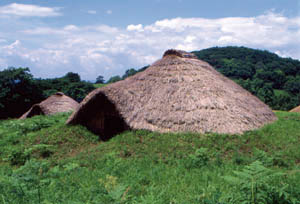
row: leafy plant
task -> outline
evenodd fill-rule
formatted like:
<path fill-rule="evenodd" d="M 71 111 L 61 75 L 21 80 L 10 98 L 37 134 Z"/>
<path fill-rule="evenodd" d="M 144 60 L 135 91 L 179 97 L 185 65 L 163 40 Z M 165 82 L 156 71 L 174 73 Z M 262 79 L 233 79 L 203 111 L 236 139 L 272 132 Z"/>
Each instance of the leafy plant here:
<path fill-rule="evenodd" d="M 245 167 L 240 171 L 234 171 L 234 176 L 225 176 L 224 178 L 229 184 L 233 186 L 234 190 L 232 192 L 228 197 L 228 201 L 231 203 L 256 204 L 262 203 L 266 204 L 281 203 L 292 203 L 292 199 L 290 196 L 289 192 L 286 191 L 288 184 L 283 184 L 277 181 L 283 178 L 284 174 L 270 169 L 266 168 L 261 161 L 256 161 Z"/>
<path fill-rule="evenodd" d="M 203 147 L 198 149 L 197 149 L 194 154 L 190 154 L 187 159 L 185 164 L 187 168 L 200 168 L 207 165 L 209 161 L 208 149 Z"/>
<path fill-rule="evenodd" d="M 31 155 L 27 153 L 22 149 L 14 149 L 16 150 L 12 150 L 10 154 L 9 154 L 7 159 L 6 160 L 10 162 L 11 165 L 18 165 L 16 166 L 24 165 L 27 160 L 29 160 L 30 156 Z"/>

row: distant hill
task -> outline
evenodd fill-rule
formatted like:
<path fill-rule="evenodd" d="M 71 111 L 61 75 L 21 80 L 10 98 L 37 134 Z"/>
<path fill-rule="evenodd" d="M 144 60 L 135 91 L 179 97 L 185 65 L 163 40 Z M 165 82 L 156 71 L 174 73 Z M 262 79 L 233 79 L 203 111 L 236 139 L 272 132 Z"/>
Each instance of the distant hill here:
<path fill-rule="evenodd" d="M 230 46 L 228 47 L 215 47 L 193 52 L 200 59 L 209 63 L 224 75 L 232 79 L 266 103 L 274 109 L 279 110 L 289 110 L 300 104 L 300 61 L 289 58 L 283 58 L 271 52 L 243 47 L 234 47 Z"/>

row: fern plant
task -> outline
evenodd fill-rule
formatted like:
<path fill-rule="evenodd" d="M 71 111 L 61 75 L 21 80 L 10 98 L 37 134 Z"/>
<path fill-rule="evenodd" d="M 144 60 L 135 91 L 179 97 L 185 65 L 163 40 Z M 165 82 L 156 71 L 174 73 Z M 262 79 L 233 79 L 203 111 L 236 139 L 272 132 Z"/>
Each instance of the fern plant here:
<path fill-rule="evenodd" d="M 228 176 L 224 177 L 226 181 L 230 184 L 235 188 L 232 194 L 227 198 L 230 203 L 255 204 L 280 203 L 291 203 L 289 202 L 278 202 L 281 197 L 281 201 L 286 201 L 289 199 L 288 193 L 284 191 L 284 188 L 275 188 L 276 189 L 281 189 L 281 192 L 275 191 L 274 193 L 274 180 L 277 180 L 283 176 L 283 173 L 278 173 L 274 171 L 263 166 L 262 161 L 255 161 L 240 171 L 234 171 L 234 176 Z M 276 202 L 275 203 L 274 198 L 276 198 Z M 275 194 L 281 194 L 279 195 L 273 195 Z"/>

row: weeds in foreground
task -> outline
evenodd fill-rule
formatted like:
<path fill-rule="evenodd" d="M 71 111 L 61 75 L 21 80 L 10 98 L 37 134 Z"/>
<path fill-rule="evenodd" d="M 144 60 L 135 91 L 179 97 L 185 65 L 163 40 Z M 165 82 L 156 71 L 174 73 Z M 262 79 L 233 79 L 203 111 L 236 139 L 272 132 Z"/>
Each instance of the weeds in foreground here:
<path fill-rule="evenodd" d="M 276 113 L 280 117 L 278 121 L 259 130 L 248 132 L 243 135 L 193 134 L 188 133 L 178 134 L 162 134 L 146 131 L 132 131 L 123 133 L 106 142 L 99 142 L 96 136 L 79 126 L 65 126 L 66 114 L 48 117 L 40 116 L 22 121 L 0 121 L 0 204 L 35 203 L 52 204 L 87 203 L 93 204 L 104 203 L 169 203 L 176 204 L 187 203 L 220 204 L 245 203 L 249 204 L 270 203 L 286 204 L 291 203 L 300 203 L 300 154 L 299 145 L 300 133 L 299 128 L 300 114 Z"/>

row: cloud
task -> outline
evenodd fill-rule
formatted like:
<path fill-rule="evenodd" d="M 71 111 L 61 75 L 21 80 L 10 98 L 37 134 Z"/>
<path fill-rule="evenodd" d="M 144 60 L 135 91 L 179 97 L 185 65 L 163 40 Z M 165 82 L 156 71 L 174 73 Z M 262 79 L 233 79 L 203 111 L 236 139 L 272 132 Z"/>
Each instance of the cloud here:
<path fill-rule="evenodd" d="M 100 26 L 96 26 L 92 27 L 92 30 L 94 30 L 104 33 L 113 34 L 118 33 L 119 29 L 118 31 L 118 28 L 109 26 L 107 25 L 98 25 Z"/>
<path fill-rule="evenodd" d="M 61 35 L 66 34 L 66 30 L 68 30 L 68 28 L 66 29 L 67 28 L 62 29 L 58 29 L 46 27 L 38 27 L 34 29 L 30 29 L 22 31 L 23 33 L 33 35 L 50 35 L 48 34 L 55 35 Z"/>
<path fill-rule="evenodd" d="M 90 14 L 95 15 L 93 14 L 97 14 L 97 11 L 93 10 L 88 10 L 87 12 Z"/>
<path fill-rule="evenodd" d="M 11 54 L 15 53 L 15 51 L 19 48 L 21 44 L 19 40 L 16 40 L 16 41 L 8 45 L 3 47 L 4 50 L 6 50 L 6 54 L 9 55 L 13 55 Z"/>
<path fill-rule="evenodd" d="M 143 26 L 142 24 L 134 25 L 130 24 L 132 25 L 128 25 L 127 28 L 128 31 L 138 31 L 139 32 L 144 31 Z"/>
<path fill-rule="evenodd" d="M 166 19 L 160 20 L 148 25 L 129 25 L 125 28 L 119 28 L 101 24 L 85 26 L 67 25 L 61 28 L 49 27 L 41 27 L 37 26 L 33 28 L 17 32 L 17 39 L 8 43 L 7 41 L 0 44 L 1 65 L 17 66 L 14 63 L 19 62 L 18 66 L 29 66 L 35 76 L 42 77 L 53 77 L 62 75 L 69 71 L 77 72 L 85 79 L 94 80 L 96 76 L 101 74 L 108 79 L 112 75 L 123 74 L 125 70 L 133 67 L 138 68 L 150 64 L 161 57 L 163 53 L 166 49 L 174 48 L 181 49 L 188 51 L 193 51 L 215 46 L 225 46 L 229 45 L 244 46 L 261 49 L 266 49 L 277 53 L 282 56 L 292 57 L 300 59 L 300 49 L 298 45 L 300 44 L 300 17 L 288 17 L 273 12 L 269 12 L 262 15 L 254 17 L 239 17 L 212 19 L 200 18 L 182 18 Z M 2 34 L 1 37 L 8 40 L 11 33 Z"/>
<path fill-rule="evenodd" d="M 105 12 L 109 15 L 112 14 L 112 10 L 108 10 Z"/>
<path fill-rule="evenodd" d="M 37 5 L 13 3 L 8 5 L 0 7 L 0 15 L 9 16 L 31 17 L 50 17 L 63 15 L 58 11 L 61 9 L 57 8 L 43 7 Z"/>
<path fill-rule="evenodd" d="M 78 31 L 79 29 L 77 26 L 73 25 L 68 25 L 64 27 L 63 30 L 68 31 Z"/>

